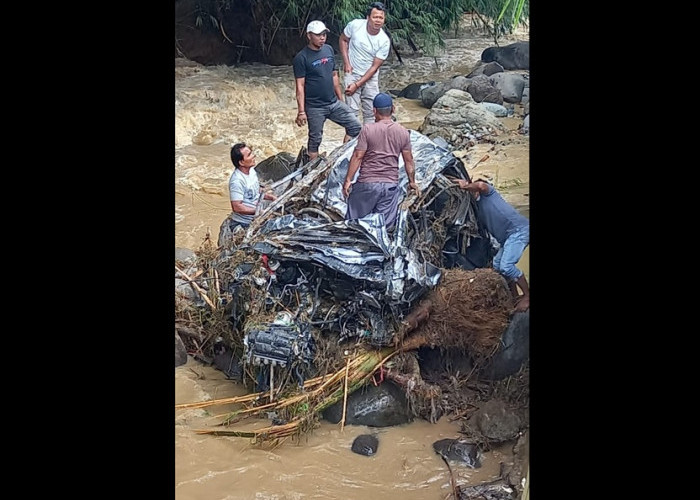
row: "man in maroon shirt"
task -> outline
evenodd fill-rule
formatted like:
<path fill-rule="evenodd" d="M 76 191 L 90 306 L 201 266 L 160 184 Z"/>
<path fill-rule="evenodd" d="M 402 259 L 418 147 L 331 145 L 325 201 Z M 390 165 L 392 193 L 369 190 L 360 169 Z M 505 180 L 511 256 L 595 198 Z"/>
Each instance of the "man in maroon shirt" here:
<path fill-rule="evenodd" d="M 409 131 L 391 118 L 394 111 L 393 101 L 387 93 L 380 93 L 373 99 L 373 111 L 376 122 L 363 125 L 350 161 L 343 187 L 343 194 L 347 201 L 346 220 L 361 218 L 371 213 L 383 213 L 385 225 L 388 230 L 393 229 L 398 210 L 398 204 L 401 193 L 399 186 L 399 155 L 402 156 L 410 187 L 419 195 L 420 191 L 415 181 L 415 167 L 412 151 Z M 350 187 L 359 168 L 359 175 L 356 182 Z"/>

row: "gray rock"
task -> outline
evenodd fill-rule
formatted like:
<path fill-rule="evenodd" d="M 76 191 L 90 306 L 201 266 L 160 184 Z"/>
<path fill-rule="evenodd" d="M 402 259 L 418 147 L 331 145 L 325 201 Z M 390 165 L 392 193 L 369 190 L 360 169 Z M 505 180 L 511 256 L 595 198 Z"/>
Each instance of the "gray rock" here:
<path fill-rule="evenodd" d="M 180 336 L 175 331 L 175 367 L 181 366 L 187 362 L 188 358 L 186 347 Z"/>
<path fill-rule="evenodd" d="M 445 83 L 440 82 L 433 85 L 422 90 L 421 95 L 421 101 L 423 106 L 430 109 L 445 92 Z"/>
<path fill-rule="evenodd" d="M 524 119 L 524 120 L 520 128 L 520 133 L 525 135 L 529 135 L 529 123 L 530 115 L 528 114 Z"/>
<path fill-rule="evenodd" d="M 489 129 L 497 133 L 505 131 L 505 128 L 497 117 L 477 104 L 469 93 L 455 89 L 450 89 L 434 104 L 418 131 L 428 136 L 437 135 L 449 138 L 457 132 L 461 134 L 467 124 L 470 129 Z"/>
<path fill-rule="evenodd" d="M 378 439 L 374 435 L 364 434 L 356 437 L 353 442 L 351 448 L 352 451 L 358 454 L 366 456 L 371 456 L 375 455 L 378 449 Z"/>
<path fill-rule="evenodd" d="M 493 114 L 498 117 L 506 117 L 510 114 L 508 109 L 501 105 L 495 103 L 487 102 L 480 102 L 479 105 Z"/>
<path fill-rule="evenodd" d="M 476 444 L 467 442 L 460 439 L 451 439 L 447 438 L 433 442 L 433 450 L 447 460 L 462 462 L 472 468 L 477 468 L 481 467 L 481 457 L 478 448 Z"/>
<path fill-rule="evenodd" d="M 496 73 L 505 71 L 504 69 L 499 63 L 495 62 L 491 62 L 485 63 L 480 61 L 474 69 L 466 77 L 470 78 L 481 75 L 489 76 Z"/>
<path fill-rule="evenodd" d="M 497 399 L 491 399 L 485 403 L 472 415 L 471 420 L 473 426 L 488 440 L 493 443 L 500 443 L 518 438 L 522 422 L 521 418 L 513 411 L 509 409 L 505 402 Z"/>
<path fill-rule="evenodd" d="M 489 102 L 497 104 L 503 104 L 504 100 L 500 90 L 493 83 L 488 76 L 480 75 L 471 79 L 469 84 L 466 90 L 473 98 L 476 103 Z"/>
<path fill-rule="evenodd" d="M 461 90 L 466 92 L 471 82 L 471 80 L 464 76 L 456 76 L 446 82 L 445 83 L 445 91 L 452 89 L 456 89 Z"/>
<path fill-rule="evenodd" d="M 520 103 L 522 99 L 523 93 L 525 87 L 526 81 L 523 75 L 516 73 L 505 72 L 492 75 L 489 79 L 494 86 L 500 91 L 504 101 L 510 103 Z"/>
<path fill-rule="evenodd" d="M 482 370 L 481 377 L 490 380 L 500 380 L 505 378 L 518 372 L 524 363 L 529 357 L 529 309 L 523 312 L 515 312 L 511 318 L 509 323 L 501 338 L 501 344 L 498 351 L 491 357 L 486 367 Z"/>
<path fill-rule="evenodd" d="M 529 82 L 526 82 L 525 86 L 522 93 L 521 100 L 521 104 L 525 105 L 525 106 L 529 105 L 529 90 L 530 92 Z M 529 111 L 525 113 L 526 115 Z"/>
<path fill-rule="evenodd" d="M 181 247 L 175 247 L 175 257 L 176 263 L 180 263 L 182 267 L 188 267 L 196 264 L 197 258 L 195 252 L 190 249 Z"/>

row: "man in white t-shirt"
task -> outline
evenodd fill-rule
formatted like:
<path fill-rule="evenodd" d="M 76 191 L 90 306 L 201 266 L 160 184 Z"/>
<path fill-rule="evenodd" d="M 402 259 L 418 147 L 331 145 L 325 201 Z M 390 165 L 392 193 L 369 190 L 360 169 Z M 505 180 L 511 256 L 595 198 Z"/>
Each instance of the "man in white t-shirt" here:
<path fill-rule="evenodd" d="M 373 109 L 373 99 L 379 92 L 379 68 L 388 57 L 391 44 L 389 37 L 382 28 L 385 22 L 385 6 L 380 2 L 373 2 L 368 8 L 366 19 L 356 19 L 347 24 L 342 33 L 339 40 L 339 49 L 343 58 L 344 66 L 345 99 L 348 105 L 359 114 L 361 109 L 361 120 L 365 123 L 371 123 L 375 121 Z"/>
<path fill-rule="evenodd" d="M 252 221 L 259 203 L 261 199 L 274 201 L 278 198 L 272 192 L 261 193 L 258 176 L 255 170 L 255 155 L 245 143 L 236 143 L 231 150 L 231 159 L 235 167 L 229 181 L 230 204 L 233 212 L 231 216 L 232 225 L 231 229 L 237 225 L 248 226 Z"/>

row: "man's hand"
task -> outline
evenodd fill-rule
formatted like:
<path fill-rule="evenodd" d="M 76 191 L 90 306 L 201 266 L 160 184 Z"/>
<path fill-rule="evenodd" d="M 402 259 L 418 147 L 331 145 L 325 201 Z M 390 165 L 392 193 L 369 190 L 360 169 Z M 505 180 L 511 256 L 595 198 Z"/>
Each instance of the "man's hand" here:
<path fill-rule="evenodd" d="M 409 182 L 409 188 L 415 191 L 415 192 L 417 196 L 420 196 L 420 189 L 416 183 L 415 182 Z"/>
<path fill-rule="evenodd" d="M 349 196 L 351 184 L 351 182 L 350 180 L 346 180 L 343 185 L 342 191 L 345 199 L 346 199 L 346 201 Z"/>
<path fill-rule="evenodd" d="M 344 73 L 347 74 L 351 74 L 353 69 L 353 67 L 348 63 L 344 68 Z"/>
<path fill-rule="evenodd" d="M 354 94 L 359 88 L 359 87 L 355 82 L 351 82 L 346 88 L 344 92 L 346 96 L 350 96 Z"/>
<path fill-rule="evenodd" d="M 296 124 L 301 127 L 307 123 L 307 118 L 306 113 L 302 111 L 303 112 L 298 112 L 295 121 Z"/>
<path fill-rule="evenodd" d="M 521 295 L 518 300 L 516 304 L 514 310 L 520 312 L 526 311 L 529 307 L 529 295 Z"/>

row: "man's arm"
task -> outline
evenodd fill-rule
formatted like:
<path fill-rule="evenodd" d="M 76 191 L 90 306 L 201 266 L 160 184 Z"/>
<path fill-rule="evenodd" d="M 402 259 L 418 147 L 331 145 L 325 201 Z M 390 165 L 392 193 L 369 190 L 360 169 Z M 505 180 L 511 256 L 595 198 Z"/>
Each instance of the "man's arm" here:
<path fill-rule="evenodd" d="M 255 208 L 247 207 L 249 206 L 244 205 L 242 200 L 231 200 L 231 206 L 233 211 L 239 214 L 244 215 L 254 215 L 256 211 Z"/>
<path fill-rule="evenodd" d="M 363 85 L 367 81 L 376 73 L 382 64 L 383 64 L 384 60 L 379 58 L 375 57 L 371 66 L 359 81 L 358 80 L 359 85 Z"/>
<path fill-rule="evenodd" d="M 352 95 L 374 75 L 377 71 L 384 61 L 378 58 L 374 58 L 372 65 L 363 76 L 356 81 L 349 84 L 345 91 L 345 95 Z"/>
<path fill-rule="evenodd" d="M 334 71 L 333 74 L 333 82 L 334 90 L 338 100 L 343 101 L 343 95 L 341 87 L 339 78 L 338 71 Z"/>
<path fill-rule="evenodd" d="M 416 193 L 416 195 L 420 195 L 420 190 L 418 186 L 415 181 L 415 166 L 414 159 L 412 154 L 412 150 L 403 150 L 402 155 L 406 172 L 409 182 L 409 187 L 413 189 Z"/>
<path fill-rule="evenodd" d="M 344 73 L 351 73 L 353 68 L 351 66 L 348 53 L 349 49 L 349 42 L 350 38 L 346 36 L 344 32 L 340 34 L 339 43 L 339 49 L 343 60 L 344 66 Z"/>
<path fill-rule="evenodd" d="M 349 194 L 350 187 L 353 179 L 361 164 L 361 162 L 366 152 L 365 150 L 359 151 L 356 147 L 351 158 L 342 191 L 346 200 L 348 198 Z"/>
<path fill-rule="evenodd" d="M 474 193 L 478 192 L 481 193 L 487 193 L 489 189 L 489 184 L 482 181 L 469 182 L 463 179 L 455 179 L 455 181 L 461 188 Z"/>
<path fill-rule="evenodd" d="M 307 119 L 305 111 L 305 77 L 295 78 L 296 86 L 296 97 L 298 112 L 296 117 L 295 122 L 298 126 L 303 126 L 306 122 Z"/>

